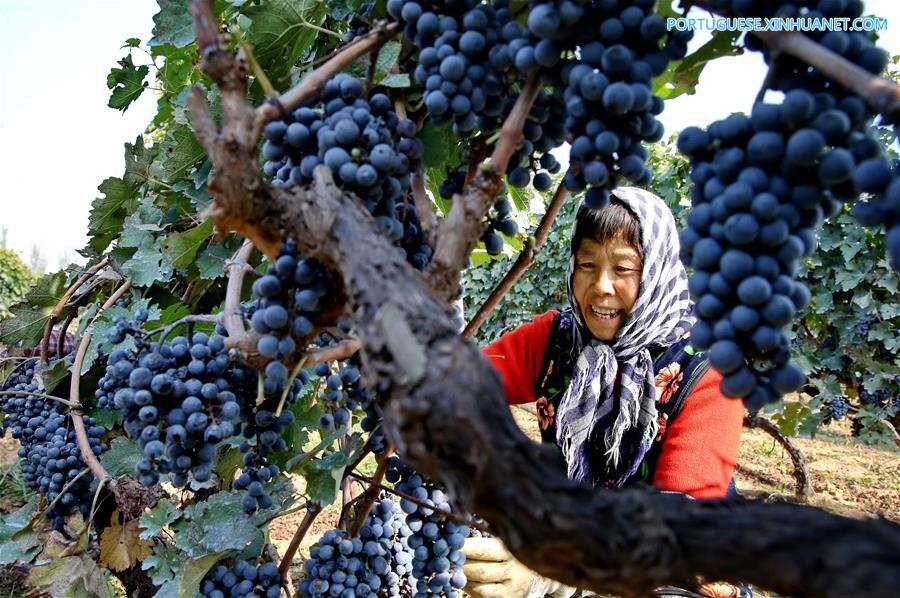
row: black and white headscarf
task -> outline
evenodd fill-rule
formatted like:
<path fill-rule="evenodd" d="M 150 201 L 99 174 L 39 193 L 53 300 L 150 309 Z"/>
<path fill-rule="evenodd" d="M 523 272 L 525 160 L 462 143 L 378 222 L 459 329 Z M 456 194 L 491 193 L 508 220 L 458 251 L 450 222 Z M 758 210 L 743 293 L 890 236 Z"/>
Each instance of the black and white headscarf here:
<path fill-rule="evenodd" d="M 586 326 L 572 289 L 576 248 L 572 248 L 567 275 L 568 298 L 576 320 L 574 374 L 557 410 L 557 442 L 562 449 L 571 479 L 596 484 L 599 477 L 605 477 L 609 485 L 619 486 L 637 470 L 658 431 L 654 369 L 649 346 L 666 347 L 688 335 L 693 322 L 686 272 L 679 259 L 680 246 L 677 229 L 672 213 L 662 200 L 652 193 L 634 187 L 619 187 L 612 193 L 635 214 L 640 224 L 643 266 L 638 297 L 624 324 L 612 341 L 606 342 L 593 338 Z M 595 454 L 597 445 L 605 452 L 606 463 L 596 463 Z M 636 440 L 623 447 L 623 438 L 626 434 Z M 617 396 L 615 384 L 618 370 L 621 376 Z M 607 471 L 606 477 L 595 470 L 601 467 Z"/>

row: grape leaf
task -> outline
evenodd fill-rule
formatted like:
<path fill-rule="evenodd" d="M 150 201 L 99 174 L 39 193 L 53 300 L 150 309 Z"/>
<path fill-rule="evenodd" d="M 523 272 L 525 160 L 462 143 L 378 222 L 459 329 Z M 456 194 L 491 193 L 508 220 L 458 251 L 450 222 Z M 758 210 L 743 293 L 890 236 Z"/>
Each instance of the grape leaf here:
<path fill-rule="evenodd" d="M 205 157 L 205 152 L 196 139 L 192 131 L 188 125 L 179 125 L 172 128 L 161 143 L 158 158 L 151 169 L 152 173 L 157 177 L 166 182 L 173 183 L 178 182 L 185 174 L 188 169 L 196 164 Z"/>
<path fill-rule="evenodd" d="M 58 359 L 44 366 L 40 366 L 38 371 L 42 381 L 44 392 L 51 393 L 64 380 L 68 377 L 70 372 L 69 367 L 64 359 Z M 54 351 L 53 346 L 50 351 Z"/>
<path fill-rule="evenodd" d="M 339 21 L 343 21 L 352 14 L 354 14 L 361 3 L 361 0 L 325 0 L 325 5 L 329 16 L 333 19 Z"/>
<path fill-rule="evenodd" d="M 88 554 L 75 555 L 55 559 L 46 564 L 32 568 L 27 581 L 28 586 L 32 588 L 37 595 L 46 595 L 63 598 L 109 597 L 109 591 L 105 577 L 98 566 Z"/>
<path fill-rule="evenodd" d="M 146 239 L 144 243 L 132 257 L 122 265 L 121 269 L 131 280 L 134 287 L 151 286 L 155 282 L 165 283 L 169 281 L 173 273 L 173 269 L 171 264 L 160 248 L 155 245 L 152 239 Z"/>
<path fill-rule="evenodd" d="M 145 571 L 149 571 L 150 578 L 156 586 L 160 586 L 167 582 L 175 579 L 176 575 L 179 571 L 183 556 L 179 551 L 172 546 L 164 542 L 158 542 L 154 548 L 153 553 L 145 558 L 142 562 L 141 568 Z"/>
<path fill-rule="evenodd" d="M 125 216 L 136 208 L 137 202 L 135 188 L 119 178 L 111 177 L 104 180 L 97 189 L 104 194 L 104 197 L 95 199 L 91 205 L 88 230 L 89 241 L 88 246 L 95 251 L 99 253 L 106 249 L 112 239 L 121 233 Z"/>
<path fill-rule="evenodd" d="M 121 424 L 123 418 L 121 412 L 118 410 L 112 410 L 96 408 L 87 413 L 96 420 L 96 424 L 105 428 L 110 429 Z"/>
<path fill-rule="evenodd" d="M 146 197 L 140 201 L 139 208 L 124 219 L 123 230 L 118 242 L 119 246 L 140 248 L 148 238 L 153 238 L 153 233 L 163 230 L 159 223 L 162 218 L 162 211 L 153 205 L 153 198 Z"/>
<path fill-rule="evenodd" d="M 139 537 L 140 527 L 138 520 L 132 520 L 122 523 L 120 514 L 117 510 L 113 512 L 111 524 L 103 530 L 100 540 L 100 562 L 113 571 L 123 571 L 131 567 L 152 553 L 153 545 L 153 540 L 143 540 Z"/>
<path fill-rule="evenodd" d="M 407 88 L 411 86 L 410 78 L 408 74 L 397 74 L 393 73 L 387 75 L 378 82 L 381 86 L 391 88 Z"/>
<path fill-rule="evenodd" d="M 201 279 L 210 280 L 216 279 L 224 275 L 224 268 L 226 260 L 230 259 L 234 254 L 238 243 L 234 240 L 229 239 L 224 243 L 220 243 L 214 244 L 203 250 L 197 260 L 197 264 L 199 273 Z"/>
<path fill-rule="evenodd" d="M 244 13 L 252 22 L 248 31 L 248 40 L 252 43 L 257 60 L 272 81 L 277 85 L 287 75 L 306 49 L 314 46 L 317 36 L 317 32 L 307 26 L 307 22 L 320 27 L 326 15 L 326 3 L 313 0 L 264 0 L 256 6 L 249 7 Z"/>
<path fill-rule="evenodd" d="M 205 575 L 216 563 L 219 560 L 230 551 L 226 550 L 206 555 L 200 558 L 187 560 L 184 564 L 181 572 L 179 586 L 179 598 L 189 598 L 196 594 Z"/>
<path fill-rule="evenodd" d="M 52 308 L 67 289 L 65 272 L 58 272 L 53 274 L 46 275 L 39 279 L 29 292 L 24 301 L 14 306 L 10 310 L 12 316 L 0 323 L 0 341 L 10 346 L 17 346 L 20 342 L 23 347 L 29 348 L 35 346 L 41 339 Z M 62 318 L 71 310 L 67 309 L 60 314 Z"/>
<path fill-rule="evenodd" d="M 243 511 L 241 493 L 219 492 L 206 501 L 192 505 L 184 510 L 184 518 L 171 526 L 176 530 L 176 545 L 194 559 L 210 553 L 233 549 L 240 549 L 254 540 L 260 532 Z"/>
<path fill-rule="evenodd" d="M 741 31 L 715 31 L 709 41 L 680 61 L 672 63 L 664 74 L 653 80 L 653 93 L 667 100 L 672 99 L 686 93 L 693 94 L 699 81 L 699 77 L 708 63 L 715 59 L 727 56 L 739 54 L 742 50 L 735 42 L 740 35 Z"/>
<path fill-rule="evenodd" d="M 148 512 L 140 517 L 139 522 L 142 529 L 140 533 L 140 539 L 151 539 L 161 533 L 165 527 L 177 521 L 181 517 L 181 513 L 168 499 L 163 499 Z"/>
<path fill-rule="evenodd" d="M 135 66 L 130 54 L 118 61 L 119 68 L 112 68 L 107 76 L 107 86 L 112 92 L 108 102 L 109 107 L 120 110 L 124 112 L 143 92 L 149 84 L 144 80 L 149 73 L 149 65 Z"/>
<path fill-rule="evenodd" d="M 161 10 L 153 16 L 154 26 L 152 31 L 153 35 L 147 44 L 152 47 L 167 44 L 181 48 L 193 42 L 195 38 L 195 30 L 192 17 L 188 8 L 188 0 L 156 0 Z"/>
<path fill-rule="evenodd" d="M 344 449 L 326 454 L 320 459 L 315 459 L 307 463 L 303 468 L 304 476 L 307 482 L 306 493 L 310 500 L 322 506 L 330 505 L 337 497 L 344 471 L 347 465 L 353 461 L 356 452 L 362 445 L 361 436 L 355 434 L 348 439 L 349 441 Z"/>
<path fill-rule="evenodd" d="M 30 530 L 30 525 L 38 509 L 38 496 L 33 494 L 26 504 L 5 517 L 0 517 L 0 565 L 6 565 L 18 562 L 25 564 L 30 563 L 41 550 L 42 546 L 40 539 L 37 534 Z"/>
<path fill-rule="evenodd" d="M 164 250 L 168 253 L 167 260 L 176 268 L 184 268 L 193 263 L 199 249 L 213 233 L 214 226 L 212 219 L 207 219 L 198 226 L 181 233 L 170 235 L 163 243 Z"/>
<path fill-rule="evenodd" d="M 458 140 L 449 128 L 439 129 L 429 122 L 419 132 L 418 137 L 423 143 L 424 148 L 422 159 L 424 165 L 429 168 L 437 168 L 446 165 L 455 165 L 461 163 Z"/>
<path fill-rule="evenodd" d="M 108 450 L 103 453 L 100 457 L 100 462 L 111 476 L 116 477 L 123 475 L 134 475 L 137 462 L 144 458 L 144 452 L 136 442 L 122 436 L 113 439 Z"/>

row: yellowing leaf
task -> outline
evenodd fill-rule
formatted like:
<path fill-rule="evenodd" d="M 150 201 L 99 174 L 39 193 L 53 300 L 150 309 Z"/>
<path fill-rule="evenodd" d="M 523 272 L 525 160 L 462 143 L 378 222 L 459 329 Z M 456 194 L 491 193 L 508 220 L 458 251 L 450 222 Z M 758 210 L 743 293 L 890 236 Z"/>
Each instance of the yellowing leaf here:
<path fill-rule="evenodd" d="M 120 512 L 114 511 L 111 525 L 104 530 L 100 542 L 100 562 L 112 570 L 121 571 L 129 568 L 152 553 L 153 547 L 153 540 L 141 540 L 139 536 L 140 530 L 139 522 L 137 519 L 129 521 L 122 526 Z"/>

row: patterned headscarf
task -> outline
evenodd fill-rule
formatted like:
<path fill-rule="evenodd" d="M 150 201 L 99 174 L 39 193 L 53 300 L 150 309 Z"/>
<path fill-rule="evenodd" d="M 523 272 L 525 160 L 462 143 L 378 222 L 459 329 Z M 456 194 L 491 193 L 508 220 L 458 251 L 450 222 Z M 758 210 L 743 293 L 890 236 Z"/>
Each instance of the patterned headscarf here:
<path fill-rule="evenodd" d="M 618 487 L 637 470 L 658 431 L 654 366 L 648 347 L 655 346 L 666 347 L 685 337 L 693 324 L 686 272 L 679 259 L 679 238 L 673 215 L 663 201 L 652 193 L 632 187 L 619 187 L 613 193 L 637 218 L 640 223 L 643 263 L 639 294 L 622 327 L 611 342 L 594 339 L 586 325 L 572 289 L 576 247 L 572 248 L 567 275 L 568 296 L 577 324 L 574 336 L 576 358 L 572 380 L 561 401 L 557 414 L 557 441 L 566 459 L 569 477 L 574 480 L 594 484 L 602 474 L 598 469 L 605 468 L 607 483 Z M 615 380 L 621 369 L 620 387 L 615 395 Z M 626 434 L 630 440 L 623 443 Z"/>

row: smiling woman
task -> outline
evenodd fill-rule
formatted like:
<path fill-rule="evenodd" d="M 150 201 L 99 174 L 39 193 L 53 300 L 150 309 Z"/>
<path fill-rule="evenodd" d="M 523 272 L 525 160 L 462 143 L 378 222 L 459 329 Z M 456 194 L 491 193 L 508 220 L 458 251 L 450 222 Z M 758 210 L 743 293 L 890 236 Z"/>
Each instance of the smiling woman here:
<path fill-rule="evenodd" d="M 673 215 L 660 198 L 641 189 L 623 187 L 615 190 L 610 204 L 598 210 L 581 204 L 573 228 L 567 281 L 570 308 L 562 312 L 550 311 L 508 333 L 483 350 L 502 375 L 509 403 L 537 402 L 542 439 L 560 448 L 571 478 L 590 485 L 616 488 L 643 483 L 698 498 L 723 498 L 729 489 L 738 452 L 743 415 L 743 403 L 725 398 L 719 390 L 720 375 L 710 368 L 705 355 L 690 347 L 693 306 L 688 293 L 686 272 L 679 259 L 680 246 Z"/>
<path fill-rule="evenodd" d="M 576 219 L 576 226 L 572 237 L 575 265 L 571 281 L 574 298 L 591 333 L 598 340 L 611 341 L 624 323 L 638 296 L 643 265 L 642 260 L 639 223 L 635 215 L 620 201 L 614 200 L 606 209 L 592 210 L 582 206 Z"/>

